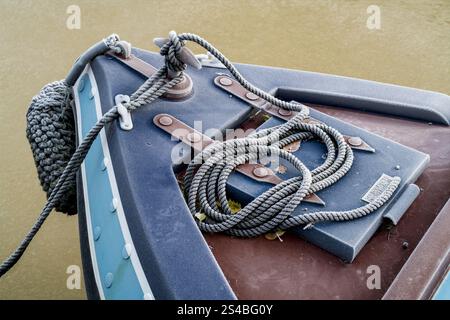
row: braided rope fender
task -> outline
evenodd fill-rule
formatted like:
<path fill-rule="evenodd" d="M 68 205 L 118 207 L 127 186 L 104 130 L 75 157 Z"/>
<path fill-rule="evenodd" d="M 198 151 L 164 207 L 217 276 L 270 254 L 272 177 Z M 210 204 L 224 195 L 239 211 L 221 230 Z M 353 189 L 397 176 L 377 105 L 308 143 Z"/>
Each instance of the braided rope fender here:
<path fill-rule="evenodd" d="M 26 135 L 30 145 L 42 188 L 46 193 L 48 198 L 65 168 L 75 150 L 75 139 L 74 120 L 72 111 L 69 105 L 70 91 L 64 81 L 55 81 L 43 87 L 39 93 L 33 97 L 30 106 L 26 115 Z M 76 203 L 76 199 L 75 176 L 73 176 L 70 183 L 72 187 L 57 201 L 55 209 L 60 212 L 66 213 L 70 215 L 76 214 L 77 210 Z"/>

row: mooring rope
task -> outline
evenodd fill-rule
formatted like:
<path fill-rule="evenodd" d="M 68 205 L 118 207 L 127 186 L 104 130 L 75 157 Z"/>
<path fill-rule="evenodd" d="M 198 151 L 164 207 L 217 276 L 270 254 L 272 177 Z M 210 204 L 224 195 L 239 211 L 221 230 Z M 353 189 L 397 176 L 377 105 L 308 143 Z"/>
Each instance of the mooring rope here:
<path fill-rule="evenodd" d="M 119 117 L 117 106 L 115 106 L 106 112 L 102 117 L 89 131 L 78 146 L 59 177 L 56 184 L 52 189 L 46 203 L 34 225 L 16 249 L 0 266 L 0 277 L 2 276 L 16 264 L 52 210 L 58 206 L 62 200 L 67 200 L 66 194 L 69 190 L 74 188 L 75 178 L 76 173 L 95 139 L 101 130 L 107 125 Z M 143 84 L 132 96 L 129 103 L 122 104 L 130 111 L 152 102 L 168 91 L 172 87 L 182 81 L 182 75 L 167 81 L 165 76 L 167 68 L 163 67 Z"/>
<path fill-rule="evenodd" d="M 165 58 L 165 66 L 160 69 L 131 96 L 131 101 L 123 105 L 131 111 L 154 101 L 182 80 L 187 61 L 181 57 L 186 41 L 194 42 L 206 49 L 223 64 L 242 86 L 266 101 L 281 108 L 299 112 L 296 116 L 284 124 L 277 127 L 259 131 L 245 138 L 231 140 L 211 145 L 196 156 L 188 166 L 185 178 L 185 185 L 189 208 L 200 229 L 207 232 L 225 232 L 232 235 L 244 237 L 253 237 L 278 229 L 285 229 L 295 226 L 323 221 L 341 221 L 355 219 L 371 213 L 383 205 L 391 196 L 400 182 L 400 178 L 395 177 L 383 193 L 370 203 L 359 208 L 341 212 L 330 211 L 307 213 L 296 216 L 290 215 L 307 195 L 325 188 L 335 183 L 349 171 L 353 162 L 353 153 L 341 134 L 336 130 L 324 124 L 309 124 L 303 121 L 309 116 L 309 110 L 306 106 L 291 102 L 282 101 L 249 83 L 223 54 L 201 37 L 190 33 L 177 34 L 171 31 L 168 39 L 162 39 L 160 52 Z M 287 160 L 299 171 L 300 175 L 278 184 L 256 198 L 235 214 L 230 210 L 226 193 L 226 181 L 235 167 L 246 162 L 261 160 L 264 156 L 275 156 Z M 50 167 L 39 173 L 47 184 L 47 190 L 51 190 L 46 203 L 35 224 L 20 245 L 0 267 L 0 277 L 5 273 L 18 261 L 30 242 L 52 210 L 57 206 L 69 208 L 67 193 L 75 185 L 75 175 L 95 139 L 103 127 L 119 117 L 117 106 L 113 106 L 97 123 L 83 139 L 58 177 L 57 182 L 53 184 L 56 172 L 48 173 Z M 296 140 L 318 138 L 326 145 L 328 152 L 323 164 L 311 171 L 295 156 L 282 148 Z M 51 95 L 62 90 L 63 82 L 51 84 L 42 90 L 32 104 L 42 110 L 56 108 L 61 112 L 61 99 L 52 100 Z M 73 123 L 62 127 L 57 122 L 62 119 L 65 123 L 67 118 L 46 117 L 43 125 L 40 117 L 33 114 L 28 122 L 35 120 L 33 134 L 37 133 L 41 125 L 58 127 L 69 131 L 73 130 Z M 42 145 L 44 151 L 37 159 L 44 162 L 50 151 L 59 152 L 70 152 L 63 148 L 51 149 L 55 146 Z M 208 219 L 196 219 L 198 213 L 204 213 Z"/>

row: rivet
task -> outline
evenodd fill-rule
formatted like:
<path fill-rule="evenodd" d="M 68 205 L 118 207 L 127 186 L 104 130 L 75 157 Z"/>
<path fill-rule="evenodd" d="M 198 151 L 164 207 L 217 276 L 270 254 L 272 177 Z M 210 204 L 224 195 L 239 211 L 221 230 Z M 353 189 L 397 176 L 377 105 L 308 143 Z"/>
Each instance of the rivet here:
<path fill-rule="evenodd" d="M 251 92 L 247 92 L 245 95 L 247 99 L 254 101 L 259 99 L 259 97 L 253 93 Z"/>
<path fill-rule="evenodd" d="M 409 247 L 409 243 L 406 241 L 405 240 L 402 244 L 402 248 L 405 249 L 407 249 Z"/>
<path fill-rule="evenodd" d="M 348 139 L 348 143 L 353 146 L 359 146 L 363 143 L 362 142 L 361 138 L 357 137 L 351 137 Z"/>
<path fill-rule="evenodd" d="M 132 245 L 128 243 L 126 244 L 125 244 L 122 250 L 122 256 L 124 260 L 129 259 L 130 256 L 132 252 Z"/>
<path fill-rule="evenodd" d="M 282 108 L 279 108 L 278 111 L 279 114 L 283 116 L 288 116 L 292 115 L 292 111 L 291 110 L 287 110 Z"/>
<path fill-rule="evenodd" d="M 222 77 L 219 79 L 219 83 L 224 86 L 229 86 L 233 84 L 232 80 L 227 77 Z"/>
<path fill-rule="evenodd" d="M 110 209 L 111 213 L 115 213 L 117 210 L 118 205 L 118 201 L 117 198 L 113 198 L 111 202 Z"/>
<path fill-rule="evenodd" d="M 105 286 L 108 288 L 110 288 L 112 285 L 114 278 L 114 277 L 113 273 L 110 272 L 105 275 Z"/>
<path fill-rule="evenodd" d="M 263 167 L 258 167 L 253 170 L 253 174 L 257 177 L 263 178 L 269 175 L 269 170 L 267 168 Z"/>
<path fill-rule="evenodd" d="M 396 165 L 395 168 L 395 170 L 400 170 L 401 166 L 400 168 L 400 165 Z"/>
<path fill-rule="evenodd" d="M 108 166 L 110 162 L 109 158 L 105 157 L 103 160 L 102 165 L 102 171 L 106 171 Z"/>
<path fill-rule="evenodd" d="M 197 133 L 195 132 L 191 132 L 193 133 L 189 133 L 187 136 L 188 141 L 195 143 L 195 142 L 199 142 L 201 140 L 201 136 Z"/>
<path fill-rule="evenodd" d="M 89 94 L 89 99 L 91 100 L 95 97 L 96 93 L 96 92 L 95 88 L 91 88 L 90 95 Z"/>
<path fill-rule="evenodd" d="M 160 117 L 158 121 L 161 125 L 165 126 L 169 126 L 172 125 L 173 121 L 172 118 L 171 118 L 167 116 L 163 116 L 161 117 Z"/>
<path fill-rule="evenodd" d="M 83 78 L 79 80 L 78 89 L 79 92 L 82 92 L 83 91 L 85 86 L 85 82 L 84 78 Z"/>
<path fill-rule="evenodd" d="M 100 238 L 102 231 L 101 227 L 97 226 L 94 229 L 94 240 L 96 241 Z"/>

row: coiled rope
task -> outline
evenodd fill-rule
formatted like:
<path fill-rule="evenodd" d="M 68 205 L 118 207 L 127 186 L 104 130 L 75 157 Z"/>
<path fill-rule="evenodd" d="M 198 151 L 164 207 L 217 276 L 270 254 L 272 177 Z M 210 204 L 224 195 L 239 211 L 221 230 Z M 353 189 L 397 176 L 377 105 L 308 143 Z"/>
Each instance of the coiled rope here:
<path fill-rule="evenodd" d="M 172 31 L 159 51 L 165 58 L 165 66 L 160 69 L 135 92 L 124 106 L 131 111 L 154 101 L 182 80 L 187 61 L 181 57 L 186 41 L 195 42 L 215 56 L 246 89 L 272 104 L 291 111 L 299 111 L 295 117 L 281 126 L 260 131 L 245 138 L 231 140 L 209 146 L 194 158 L 187 168 L 185 183 L 189 208 L 194 218 L 199 212 L 204 212 L 208 218 L 204 221 L 196 220 L 200 229 L 209 232 L 225 232 L 232 235 L 244 237 L 253 237 L 278 228 L 284 229 L 303 224 L 315 223 L 321 221 L 341 221 L 354 219 L 369 214 L 384 204 L 391 196 L 400 182 L 400 178 L 396 177 L 385 191 L 371 203 L 362 207 L 342 212 L 317 212 L 296 216 L 290 215 L 308 194 L 321 190 L 337 182 L 350 170 L 353 160 L 353 152 L 338 131 L 324 124 L 308 124 L 303 121 L 309 116 L 309 109 L 303 105 L 282 101 L 257 88 L 247 81 L 224 55 L 202 38 L 194 34 L 186 33 L 178 35 Z M 72 209 L 67 201 L 72 201 L 67 192 L 74 189 L 75 175 L 100 130 L 120 116 L 115 105 L 94 125 L 73 153 L 61 173 L 54 172 L 49 162 L 47 169 L 39 172 L 41 180 L 48 183 L 49 197 L 35 224 L 19 246 L 0 266 L 0 278 L 20 259 L 30 242 L 52 210 L 58 206 Z M 227 201 L 226 190 L 227 179 L 236 166 L 247 162 L 260 160 L 264 156 L 276 156 L 287 160 L 299 171 L 300 175 L 285 181 L 271 188 L 236 213 L 232 213 Z M 64 116 L 68 101 L 63 81 L 49 84 L 33 100 L 30 109 L 49 110 L 60 116 L 40 117 L 29 112 L 34 127 L 30 134 L 36 134 L 41 126 L 58 129 L 57 139 L 67 131 L 65 146 L 59 147 L 51 144 L 39 145 L 41 141 L 35 146 L 44 150 L 39 157 L 38 161 L 44 161 L 49 153 L 65 154 L 59 158 L 58 166 L 62 164 L 70 151 L 73 132 L 73 122 Z M 328 154 L 323 164 L 311 171 L 296 157 L 282 148 L 293 141 L 318 137 L 327 146 Z M 57 183 L 52 183 L 57 175 Z M 121 47 L 112 49 L 121 51 Z M 113 38 L 111 46 L 115 43 Z M 54 93 L 58 98 L 52 97 Z"/>
<path fill-rule="evenodd" d="M 246 138 L 234 139 L 221 143 L 211 145 L 196 156 L 188 166 L 185 177 L 185 186 L 188 197 L 188 206 L 194 218 L 199 213 L 204 213 L 208 219 L 197 219 L 197 224 L 203 232 L 221 232 L 240 237 L 255 237 L 277 229 L 286 229 L 300 225 L 309 225 L 323 221 L 345 221 L 362 217 L 373 212 L 382 206 L 394 193 L 400 182 L 400 177 L 395 177 L 387 188 L 373 201 L 364 206 L 346 211 L 329 211 L 315 212 L 294 216 L 290 215 L 307 195 L 331 186 L 344 176 L 351 168 L 353 161 L 353 152 L 340 133 L 328 125 L 322 124 L 308 124 L 303 122 L 309 115 L 309 110 L 306 106 L 293 102 L 282 101 L 249 83 L 223 54 L 205 40 L 195 34 L 186 33 L 178 35 L 178 40 L 195 42 L 204 48 L 217 58 L 243 87 L 270 103 L 284 109 L 299 112 L 295 117 L 277 128 L 272 128 L 255 133 Z M 234 168 L 241 164 L 258 160 L 262 156 L 279 157 L 288 161 L 299 171 L 300 175 L 285 181 L 271 188 L 234 214 L 230 208 L 226 192 L 226 183 Z M 282 148 L 294 141 L 311 138 L 319 138 L 327 147 L 327 156 L 323 164 L 311 171 L 296 157 Z M 167 43 L 164 49 L 171 47 Z"/>

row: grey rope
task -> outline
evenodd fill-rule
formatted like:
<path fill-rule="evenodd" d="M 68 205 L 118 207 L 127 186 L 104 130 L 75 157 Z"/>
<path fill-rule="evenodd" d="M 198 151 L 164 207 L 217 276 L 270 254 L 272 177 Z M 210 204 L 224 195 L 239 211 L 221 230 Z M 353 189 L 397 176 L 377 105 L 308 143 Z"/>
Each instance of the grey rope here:
<path fill-rule="evenodd" d="M 42 188 L 49 196 L 63 170 L 75 149 L 75 138 L 74 121 L 72 111 L 68 106 L 70 97 L 70 93 L 64 81 L 56 81 L 45 86 L 32 100 L 26 116 L 27 120 L 26 135 L 29 141 L 31 147 Z M 68 190 L 59 200 L 54 207 L 59 211 L 71 214 L 76 214 L 76 190 L 74 186 Z M 74 176 L 71 182 L 75 186 Z"/>
<path fill-rule="evenodd" d="M 74 188 L 75 178 L 76 173 L 98 134 L 105 126 L 119 117 L 117 106 L 115 106 L 102 116 L 102 117 L 90 130 L 76 149 L 60 175 L 56 183 L 52 188 L 46 203 L 34 225 L 16 249 L 0 266 L 0 277 L 2 276 L 16 264 L 50 213 L 60 202 L 64 198 L 68 191 Z M 181 75 L 168 81 L 165 76 L 167 71 L 166 67 L 163 67 L 144 83 L 131 97 L 130 102 L 122 104 L 129 110 L 134 110 L 144 105 L 151 103 L 162 95 L 175 85 L 179 83 L 182 79 Z M 48 91 L 48 88 L 44 88 L 43 91 Z"/>
<path fill-rule="evenodd" d="M 154 101 L 182 79 L 182 74 L 186 67 L 180 53 L 186 41 L 195 42 L 215 56 L 245 88 L 268 102 L 285 109 L 299 112 L 295 117 L 281 126 L 259 131 L 246 138 L 229 140 L 223 143 L 211 145 L 196 156 L 188 166 L 185 178 L 189 209 L 194 217 L 203 210 L 208 217 L 205 222 L 196 221 L 200 229 L 209 232 L 221 232 L 244 237 L 253 237 L 278 228 L 284 229 L 303 224 L 325 221 L 341 221 L 353 219 L 369 214 L 384 204 L 397 188 L 401 179 L 395 178 L 389 187 L 377 199 L 365 206 L 344 212 L 316 212 L 294 217 L 290 215 L 308 194 L 321 190 L 337 182 L 350 170 L 353 160 L 353 153 L 339 132 L 325 124 L 309 124 L 302 122 L 309 116 L 309 109 L 303 105 L 282 101 L 250 84 L 223 54 L 201 37 L 188 33 L 178 35 L 172 31 L 167 42 L 162 46 L 160 52 L 165 58 L 165 65 L 141 86 L 131 97 L 131 101 L 124 105 L 129 111 Z M 66 112 L 70 92 L 64 80 L 47 85 L 32 101 L 27 117 L 30 124 L 27 134 L 31 144 L 41 182 L 48 195 L 48 200 L 34 225 L 18 247 L 0 266 L 0 277 L 8 271 L 19 259 L 52 210 L 57 207 L 72 213 L 76 209 L 69 204 L 74 202 L 75 175 L 97 135 L 105 126 L 119 117 L 116 105 L 109 110 L 91 129 L 75 150 L 73 122 Z M 233 169 L 240 164 L 259 160 L 265 157 L 275 156 L 288 160 L 301 174 L 269 189 L 235 214 L 230 209 L 226 194 L 226 182 Z M 296 157 L 282 148 L 290 142 L 318 137 L 326 146 L 328 154 L 323 164 L 311 171 Z M 116 51 L 126 52 L 127 45 L 113 48 L 119 37 L 110 37 L 107 44 Z M 173 78 L 169 81 L 165 80 L 169 76 Z M 42 130 L 46 133 L 45 139 Z"/>
<path fill-rule="evenodd" d="M 104 53 L 107 49 L 127 58 L 131 53 L 131 46 L 125 41 L 121 41 L 117 34 L 112 34 L 89 49 L 81 56 L 77 60 L 65 80 L 56 81 L 45 86 L 32 100 L 26 116 L 27 122 L 26 135 L 31 147 L 41 185 L 48 198 L 58 179 L 75 150 L 75 135 L 73 114 L 70 107 L 71 91 L 69 83 L 74 83 L 88 62 L 97 55 Z M 71 214 L 76 214 L 76 194 L 75 177 L 72 177 L 71 185 L 65 194 L 60 197 L 55 205 L 55 210 Z"/>
<path fill-rule="evenodd" d="M 263 91 L 249 83 L 223 54 L 201 37 L 187 32 L 176 37 L 172 34 L 167 44 L 161 48 L 161 52 L 168 53 L 167 60 L 171 62 L 175 55 L 170 53 L 174 43 L 195 42 L 204 48 L 217 58 L 230 72 L 243 87 L 272 104 L 288 110 L 300 111 L 295 117 L 279 127 L 261 131 L 246 138 L 236 139 L 211 145 L 196 156 L 189 165 L 186 172 L 184 184 L 187 192 L 188 206 L 194 218 L 200 213 L 204 213 L 208 218 L 204 221 L 198 218 L 197 223 L 200 229 L 207 232 L 225 232 L 231 235 L 242 237 L 254 237 L 278 229 L 285 229 L 300 225 L 317 223 L 323 221 L 343 221 L 355 219 L 371 213 L 383 205 L 394 193 L 400 182 L 399 176 L 394 178 L 388 188 L 372 202 L 359 208 L 340 212 L 328 211 L 316 212 L 295 216 L 290 215 L 307 195 L 324 189 L 335 183 L 349 171 L 353 162 L 353 152 L 338 131 L 324 124 L 309 124 L 302 122 L 309 116 L 309 109 L 303 105 L 282 101 Z M 248 204 L 236 213 L 232 213 L 226 194 L 226 183 L 235 166 L 273 156 L 282 158 L 288 161 L 299 171 L 300 175 L 285 181 L 271 188 Z M 318 167 L 311 171 L 296 157 L 282 148 L 295 140 L 304 140 L 316 137 L 325 144 L 328 150 L 326 160 Z"/>

